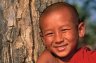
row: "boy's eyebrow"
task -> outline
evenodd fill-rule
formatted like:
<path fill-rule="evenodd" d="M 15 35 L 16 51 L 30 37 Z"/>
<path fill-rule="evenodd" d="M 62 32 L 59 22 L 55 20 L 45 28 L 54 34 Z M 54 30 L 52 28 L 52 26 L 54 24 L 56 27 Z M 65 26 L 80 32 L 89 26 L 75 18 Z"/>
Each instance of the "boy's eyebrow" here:
<path fill-rule="evenodd" d="M 71 28 L 72 26 L 67 24 L 65 25 L 63 25 L 58 28 Z"/>
<path fill-rule="evenodd" d="M 63 25 L 60 27 L 70 27 L 70 25 L 66 24 L 67 25 Z"/>
<path fill-rule="evenodd" d="M 51 29 L 45 29 L 47 30 L 42 30 L 42 32 L 49 32 L 53 30 Z"/>
<path fill-rule="evenodd" d="M 64 25 L 60 26 L 60 28 L 65 27 L 70 27 L 71 29 L 71 26 L 69 25 Z M 44 29 L 46 30 L 42 30 L 45 31 L 52 31 L 52 29 Z"/>

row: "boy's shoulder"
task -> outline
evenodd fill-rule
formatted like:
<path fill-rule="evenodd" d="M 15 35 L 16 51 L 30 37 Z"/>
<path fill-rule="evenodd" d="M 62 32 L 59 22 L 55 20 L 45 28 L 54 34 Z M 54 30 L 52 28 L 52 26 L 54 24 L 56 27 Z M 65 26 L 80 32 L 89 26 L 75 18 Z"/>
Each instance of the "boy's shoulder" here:
<path fill-rule="evenodd" d="M 94 50 L 94 51 L 87 47 L 83 47 L 79 49 L 78 50 L 74 55 L 71 60 L 72 63 L 76 63 L 74 62 L 79 63 L 84 63 L 82 62 L 87 63 L 96 63 L 96 50 Z"/>
<path fill-rule="evenodd" d="M 54 63 L 54 58 L 50 52 L 46 50 L 45 49 L 39 57 L 37 61 L 37 63 Z"/>

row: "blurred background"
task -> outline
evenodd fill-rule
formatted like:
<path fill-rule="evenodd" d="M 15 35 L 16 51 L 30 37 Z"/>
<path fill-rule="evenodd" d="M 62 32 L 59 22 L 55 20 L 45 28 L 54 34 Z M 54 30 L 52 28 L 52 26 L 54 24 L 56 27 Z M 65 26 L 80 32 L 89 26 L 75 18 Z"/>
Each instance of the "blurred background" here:
<path fill-rule="evenodd" d="M 81 41 L 80 46 L 82 42 L 82 45 L 87 45 L 93 49 L 95 49 L 96 47 L 96 0 L 65 0 L 65 2 L 69 3 L 75 6 L 77 9 L 78 10 L 80 19 L 84 21 L 86 26 L 86 33 L 84 39 Z"/>

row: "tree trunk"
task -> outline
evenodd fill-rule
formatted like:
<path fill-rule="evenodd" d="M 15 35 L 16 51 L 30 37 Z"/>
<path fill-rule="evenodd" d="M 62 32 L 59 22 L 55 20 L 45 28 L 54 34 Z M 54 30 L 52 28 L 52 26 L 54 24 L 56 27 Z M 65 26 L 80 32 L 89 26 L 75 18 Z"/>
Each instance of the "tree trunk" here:
<path fill-rule="evenodd" d="M 44 50 L 44 45 L 43 47 L 42 41 L 39 35 L 39 24 L 38 26 L 39 21 L 38 21 L 40 13 L 46 8 L 46 6 L 50 5 L 50 4 L 60 1 L 64 1 L 62 0 L 0 0 L 0 63 L 36 63 L 36 61 L 41 52 Z"/>

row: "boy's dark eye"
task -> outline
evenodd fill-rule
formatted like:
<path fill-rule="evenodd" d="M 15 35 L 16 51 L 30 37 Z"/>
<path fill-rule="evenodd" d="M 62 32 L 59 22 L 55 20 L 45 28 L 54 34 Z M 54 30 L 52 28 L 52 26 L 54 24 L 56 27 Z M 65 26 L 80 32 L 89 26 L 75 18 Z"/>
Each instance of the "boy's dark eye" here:
<path fill-rule="evenodd" d="M 53 34 L 51 31 L 50 33 L 46 33 L 45 36 L 52 36 Z"/>
<path fill-rule="evenodd" d="M 66 32 L 67 31 L 71 29 L 61 29 L 62 32 Z"/>

